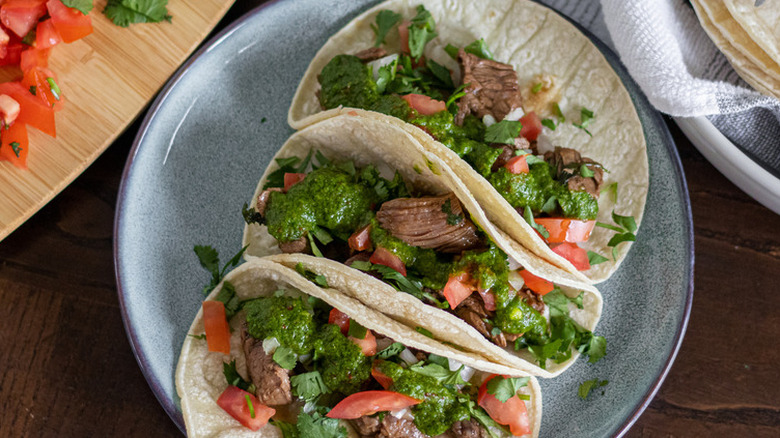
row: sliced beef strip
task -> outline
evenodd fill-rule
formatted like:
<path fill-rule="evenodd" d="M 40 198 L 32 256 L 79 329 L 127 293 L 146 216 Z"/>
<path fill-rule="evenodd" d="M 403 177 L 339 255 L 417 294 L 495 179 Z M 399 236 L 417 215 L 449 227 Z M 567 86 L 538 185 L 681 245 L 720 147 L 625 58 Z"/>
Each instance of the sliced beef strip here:
<path fill-rule="evenodd" d="M 452 438 L 487 438 L 490 436 L 487 432 L 478 422 L 471 420 L 467 421 L 459 421 L 454 423 L 448 433 L 448 436 Z"/>
<path fill-rule="evenodd" d="M 241 328 L 242 347 L 246 357 L 246 362 L 251 382 L 256 386 L 255 394 L 260 402 L 266 405 L 283 405 L 291 403 L 292 399 L 290 376 L 290 371 L 284 369 L 274 362 L 272 356 L 265 353 L 261 340 L 256 339 L 249 334 L 245 324 Z"/>
<path fill-rule="evenodd" d="M 456 124 L 461 125 L 467 115 L 473 114 L 480 118 L 490 114 L 497 121 L 501 121 L 508 113 L 522 105 L 522 99 L 516 72 L 511 65 L 481 58 L 475 55 L 466 53 L 462 48 L 458 54 L 458 60 L 461 67 L 462 77 L 462 84 L 470 84 L 463 90 L 466 94 L 458 101 L 458 112 L 455 117 Z"/>
<path fill-rule="evenodd" d="M 488 317 L 490 314 L 485 308 L 482 299 L 476 294 L 473 293 L 470 295 L 460 303 L 458 307 L 462 306 L 470 310 L 475 313 L 484 318 Z"/>
<path fill-rule="evenodd" d="M 284 190 L 281 188 L 270 188 L 263 191 L 258 197 L 255 207 L 256 211 L 262 216 L 264 216 L 264 212 L 266 208 L 271 192 L 281 192 Z"/>
<path fill-rule="evenodd" d="M 587 157 L 582 157 L 578 151 L 570 148 L 555 147 L 554 151 L 545 152 L 544 159 L 553 166 L 556 172 L 555 178 L 560 178 L 565 171 L 573 175 L 567 179 L 567 186 L 569 190 L 576 191 L 584 190 L 593 196 L 597 198 L 600 192 L 601 186 L 603 182 L 603 169 L 598 163 Z M 584 177 L 579 174 L 579 168 L 583 163 L 594 173 L 593 177 Z"/>
<path fill-rule="evenodd" d="M 533 292 L 529 288 L 524 287 L 516 293 L 530 305 L 530 306 L 541 313 L 543 313 L 545 308 L 545 304 L 542 297 Z"/>
<path fill-rule="evenodd" d="M 458 199 L 451 193 L 446 196 L 414 198 L 399 198 L 383 203 L 376 216 L 382 227 L 391 233 L 395 237 L 410 245 L 425 248 L 431 248 L 446 253 L 459 253 L 465 250 L 479 247 L 482 243 L 476 232 L 476 227 L 465 214 Z M 451 213 L 458 216 L 459 222 L 453 225 L 448 224 L 448 214 L 443 211 L 448 200 Z"/>
<path fill-rule="evenodd" d="M 284 253 L 304 253 L 309 249 L 307 237 L 303 236 L 300 239 L 288 242 L 279 242 L 279 246 L 280 250 Z"/>
<path fill-rule="evenodd" d="M 427 438 L 427 436 L 418 430 L 414 423 L 411 419 L 403 418 L 397 418 L 392 415 L 385 415 L 381 423 L 379 432 L 376 436 L 376 438 Z"/>
<path fill-rule="evenodd" d="M 388 55 L 388 52 L 384 49 L 380 47 L 372 47 L 356 53 L 355 56 L 365 63 L 373 61 L 384 57 Z"/>
<path fill-rule="evenodd" d="M 506 338 L 502 332 L 495 335 L 492 334 L 492 325 L 484 321 L 484 317 L 480 316 L 477 312 L 467 307 L 459 306 L 455 311 L 456 315 L 473 327 L 487 338 L 492 340 L 497 345 L 503 348 L 507 346 Z"/>

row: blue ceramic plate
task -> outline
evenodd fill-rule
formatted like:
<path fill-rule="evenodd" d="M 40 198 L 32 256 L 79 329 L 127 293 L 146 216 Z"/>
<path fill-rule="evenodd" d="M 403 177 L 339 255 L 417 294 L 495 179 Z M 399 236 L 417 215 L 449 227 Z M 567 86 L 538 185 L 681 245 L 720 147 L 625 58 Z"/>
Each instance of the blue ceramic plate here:
<path fill-rule="evenodd" d="M 218 249 L 224 262 L 240 248 L 243 225 L 241 206 L 251 198 L 255 185 L 273 154 L 292 132 L 285 120 L 297 83 L 320 45 L 353 17 L 369 7 L 372 1 L 292 0 L 274 2 L 249 13 L 213 40 L 177 73 L 157 99 L 146 118 L 128 160 L 119 196 L 115 228 L 115 258 L 119 297 L 126 329 L 144 375 L 166 411 L 183 431 L 183 422 L 174 385 L 174 372 L 182 342 L 203 298 L 201 291 L 209 276 L 200 266 L 192 249 L 195 244 L 209 244 Z M 671 365 L 685 330 L 692 298 L 693 243 L 689 200 L 680 162 L 667 129 L 615 56 L 596 40 L 631 93 L 644 127 L 648 148 L 651 183 L 644 220 L 635 245 L 618 272 L 607 282 L 600 284 L 606 306 L 597 331 L 608 338 L 608 357 L 592 366 L 581 360 L 559 378 L 542 382 L 544 400 L 542 436 L 613 436 L 626 431 L 653 397 Z M 591 379 L 609 380 L 609 384 L 584 401 L 577 396 L 578 384 Z"/>

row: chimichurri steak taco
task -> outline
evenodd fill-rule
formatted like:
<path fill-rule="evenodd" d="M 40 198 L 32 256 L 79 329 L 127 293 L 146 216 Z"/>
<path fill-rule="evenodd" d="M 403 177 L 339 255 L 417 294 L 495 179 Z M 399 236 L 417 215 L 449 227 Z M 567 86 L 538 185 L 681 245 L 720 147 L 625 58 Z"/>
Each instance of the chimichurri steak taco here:
<path fill-rule="evenodd" d="M 548 8 L 529 1 L 448 2 L 434 0 L 418 2 L 388 1 L 366 12 L 329 39 L 312 61 L 297 90 L 287 120 L 297 130 L 343 109 L 358 108 L 371 111 L 376 117 L 399 122 L 429 150 L 444 160 L 466 184 L 493 224 L 535 254 L 575 274 L 582 273 L 594 283 L 608 278 L 627 254 L 641 220 L 649 184 L 647 155 L 642 127 L 627 91 L 598 49 L 573 26 Z"/>
<path fill-rule="evenodd" d="M 243 436 L 250 437 L 469 437 L 538 436 L 541 414 L 541 393 L 534 377 L 509 377 L 510 369 L 489 363 L 478 356 L 448 348 L 328 287 L 324 280 L 300 267 L 297 271 L 266 260 L 255 260 L 238 267 L 209 295 L 194 321 L 183 346 L 176 373 L 176 384 L 189 437 Z"/>
<path fill-rule="evenodd" d="M 244 235 L 247 258 L 287 253 L 274 259 L 291 267 L 299 263 L 320 275 L 324 275 L 333 287 L 408 326 L 417 327 L 439 341 L 447 342 L 522 372 L 549 377 L 559 374 L 583 352 L 594 362 L 605 353 L 605 339 L 592 333 L 601 313 L 602 298 L 594 286 L 574 280 L 571 275 L 533 256 L 493 226 L 471 196 L 442 160 L 427 153 L 412 136 L 392 123 L 346 114 L 314 124 L 294 134 L 283 146 L 257 186 L 251 207 L 245 207 L 244 215 L 248 223 Z"/>

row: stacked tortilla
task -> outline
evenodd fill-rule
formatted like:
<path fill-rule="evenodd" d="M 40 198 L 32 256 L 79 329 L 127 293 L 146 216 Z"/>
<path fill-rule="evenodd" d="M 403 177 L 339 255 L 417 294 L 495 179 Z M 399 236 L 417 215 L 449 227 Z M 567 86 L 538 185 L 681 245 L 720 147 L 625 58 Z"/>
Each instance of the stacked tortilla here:
<path fill-rule="evenodd" d="M 780 99 L 780 2 L 769 0 L 756 7 L 754 0 L 693 0 L 692 2 L 702 26 L 715 44 L 727 58 L 737 73 L 759 92 Z"/>

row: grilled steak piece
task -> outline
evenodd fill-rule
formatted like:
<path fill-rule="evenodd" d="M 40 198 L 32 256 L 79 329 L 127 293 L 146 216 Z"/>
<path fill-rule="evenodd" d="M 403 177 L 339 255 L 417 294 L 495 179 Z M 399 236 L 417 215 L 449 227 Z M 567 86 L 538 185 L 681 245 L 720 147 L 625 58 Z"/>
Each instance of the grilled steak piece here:
<path fill-rule="evenodd" d="M 391 233 L 395 237 L 410 245 L 425 248 L 431 248 L 446 253 L 458 253 L 481 246 L 481 241 L 476 232 L 476 227 L 465 215 L 460 203 L 453 193 L 444 196 L 415 198 L 398 198 L 384 203 L 377 213 L 376 217 L 382 227 Z"/>
<path fill-rule="evenodd" d="M 376 436 L 376 438 L 427 438 L 427 436 L 418 430 L 414 423 L 411 419 L 401 418 L 397 418 L 392 415 L 385 415 L 381 423 L 379 432 Z"/>
<path fill-rule="evenodd" d="M 288 242 L 279 242 L 279 247 L 283 253 L 302 253 L 307 251 L 308 247 L 308 239 L 304 236 L 297 240 L 292 241 Z"/>
<path fill-rule="evenodd" d="M 587 157 L 582 157 L 576 150 L 569 148 L 555 147 L 555 151 L 549 151 L 544 154 L 544 160 L 551 164 L 556 172 L 555 178 L 560 179 L 566 176 L 565 173 L 571 175 L 566 179 L 566 183 L 569 190 L 576 191 L 584 190 L 596 198 L 599 196 L 601 186 L 603 182 L 603 170 L 600 164 Z M 584 163 L 593 173 L 593 177 L 583 177 L 580 173 L 580 168 Z"/>
<path fill-rule="evenodd" d="M 284 190 L 281 188 L 270 188 L 263 191 L 258 197 L 255 207 L 256 211 L 262 216 L 264 216 L 264 212 L 266 208 L 271 192 L 281 192 Z"/>
<path fill-rule="evenodd" d="M 492 333 L 493 326 L 485 321 L 483 316 L 482 316 L 470 308 L 465 306 L 459 306 L 455 311 L 456 315 L 473 327 L 487 338 L 492 340 L 497 345 L 503 348 L 507 345 L 506 337 L 503 333 L 493 334 Z"/>
<path fill-rule="evenodd" d="M 467 115 L 474 114 L 480 118 L 490 114 L 497 121 L 501 121 L 508 113 L 517 108 L 521 107 L 522 99 L 516 72 L 510 65 L 490 60 L 484 59 L 460 49 L 458 55 L 462 76 L 462 84 L 470 84 L 463 90 L 466 94 L 458 101 L 458 112 L 455 117 L 456 124 L 461 125 Z"/>
<path fill-rule="evenodd" d="M 472 293 L 460 303 L 458 307 L 462 306 L 470 310 L 478 315 L 483 318 L 489 317 L 490 313 L 485 309 L 483 300 L 476 295 Z"/>
<path fill-rule="evenodd" d="M 352 420 L 352 424 L 357 430 L 360 435 L 366 437 L 372 437 L 379 432 L 380 426 L 380 420 L 376 417 L 368 416 L 365 416 Z"/>
<path fill-rule="evenodd" d="M 459 421 L 454 423 L 448 432 L 447 436 L 454 438 L 488 438 L 489 436 L 487 432 L 480 424 L 472 420 L 467 421 Z"/>
<path fill-rule="evenodd" d="M 255 394 L 260 402 L 266 405 L 283 405 L 291 403 L 292 399 L 290 377 L 290 371 L 286 370 L 274 362 L 272 356 L 265 353 L 261 340 L 256 339 L 249 334 L 244 323 L 241 330 L 242 347 L 246 357 L 246 362 L 251 382 L 256 386 Z"/>
<path fill-rule="evenodd" d="M 355 56 L 365 63 L 373 61 L 384 57 L 388 55 L 387 51 L 380 47 L 372 47 L 356 53 Z"/>
<path fill-rule="evenodd" d="M 517 294 L 523 299 L 533 308 L 543 314 L 545 308 L 545 304 L 542 297 L 533 292 L 529 289 L 525 287 L 522 287 L 521 290 L 517 291 Z"/>

